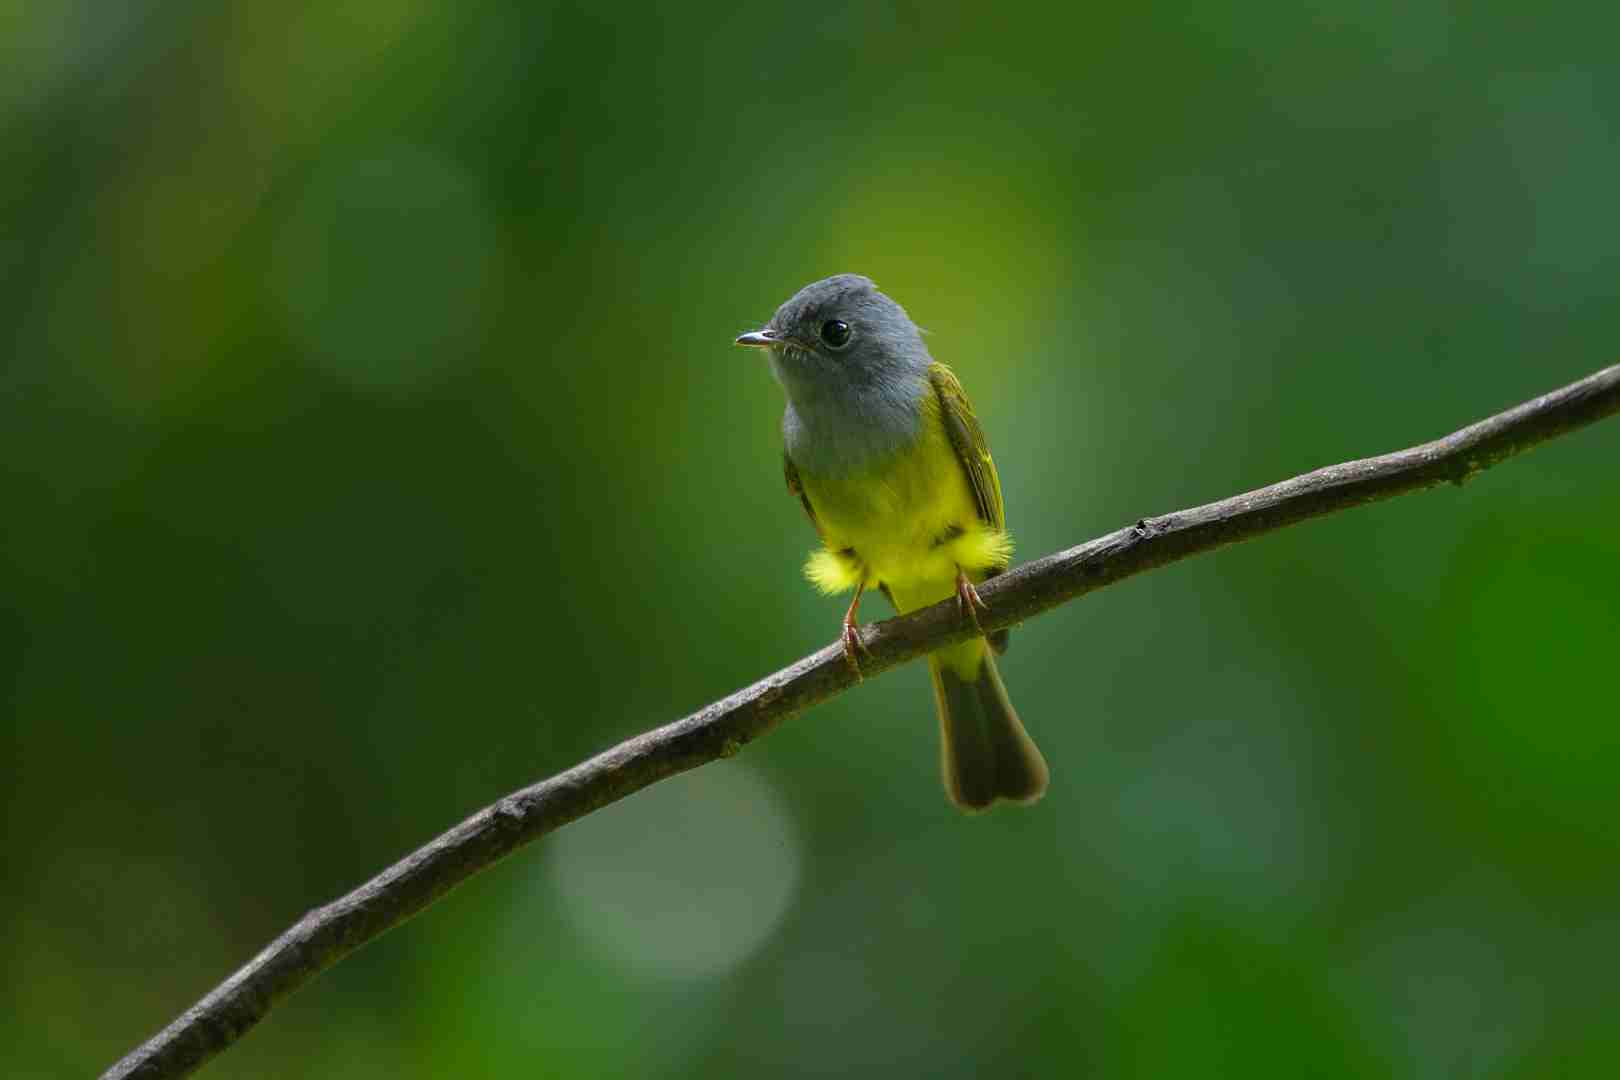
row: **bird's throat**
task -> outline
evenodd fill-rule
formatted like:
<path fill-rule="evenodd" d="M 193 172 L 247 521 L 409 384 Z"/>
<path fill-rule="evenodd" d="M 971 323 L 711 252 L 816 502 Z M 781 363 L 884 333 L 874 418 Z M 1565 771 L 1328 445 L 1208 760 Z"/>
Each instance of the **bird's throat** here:
<path fill-rule="evenodd" d="M 926 378 L 906 375 L 862 387 L 842 380 L 800 381 L 784 371 L 782 381 L 789 401 L 783 418 L 783 432 L 788 454 L 801 470 L 834 476 L 860 470 L 913 444 L 922 432 L 922 398 L 929 390 Z"/>

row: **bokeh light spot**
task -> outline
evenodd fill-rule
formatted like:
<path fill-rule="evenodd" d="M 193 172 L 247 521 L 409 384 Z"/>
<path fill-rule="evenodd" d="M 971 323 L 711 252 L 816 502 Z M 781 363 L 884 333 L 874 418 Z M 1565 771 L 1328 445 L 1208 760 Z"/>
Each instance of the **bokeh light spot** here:
<path fill-rule="evenodd" d="M 801 850 L 794 824 L 769 783 L 752 769 L 732 761 L 672 779 L 595 814 L 559 833 L 550 849 L 549 876 L 575 926 L 623 968 L 648 980 L 685 979 L 719 974 L 735 966 L 767 940 L 787 910 L 800 876 Z"/>

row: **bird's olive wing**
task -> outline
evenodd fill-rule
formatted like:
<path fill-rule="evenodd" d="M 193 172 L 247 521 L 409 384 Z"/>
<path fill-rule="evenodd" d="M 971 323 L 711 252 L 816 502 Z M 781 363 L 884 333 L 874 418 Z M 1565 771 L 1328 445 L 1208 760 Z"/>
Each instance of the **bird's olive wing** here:
<path fill-rule="evenodd" d="M 788 492 L 799 499 L 811 523 L 819 535 L 820 529 L 814 509 L 803 488 L 796 466 L 784 450 L 784 474 Z"/>
<path fill-rule="evenodd" d="M 960 383 L 952 371 L 936 361 L 930 368 L 930 381 L 938 400 L 943 426 L 970 483 L 981 520 L 996 529 L 1005 530 L 1005 513 L 999 479 L 985 436 Z M 1005 653 L 1009 643 L 1009 629 L 1002 629 L 988 635 L 989 644 L 996 653 Z M 996 576 L 1002 570 L 996 569 L 986 573 L 986 578 Z"/>
<path fill-rule="evenodd" d="M 929 369 L 930 381 L 938 400 L 944 428 L 973 490 L 981 520 L 997 529 L 1005 529 L 1005 514 L 999 479 L 984 433 L 956 376 L 947 366 L 936 362 Z"/>

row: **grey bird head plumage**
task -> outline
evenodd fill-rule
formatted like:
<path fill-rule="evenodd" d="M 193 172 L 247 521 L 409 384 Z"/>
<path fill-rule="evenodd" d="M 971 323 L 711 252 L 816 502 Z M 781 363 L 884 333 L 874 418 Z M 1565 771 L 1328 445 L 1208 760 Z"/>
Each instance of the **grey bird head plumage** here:
<path fill-rule="evenodd" d="M 789 454 L 801 468 L 842 472 L 894 451 L 917 436 L 921 396 L 929 390 L 928 369 L 932 362 L 920 332 L 903 308 L 863 275 L 844 273 L 809 284 L 780 306 L 765 328 L 739 336 L 738 344 L 767 349 L 773 372 L 787 394 L 788 402 L 783 424 Z"/>

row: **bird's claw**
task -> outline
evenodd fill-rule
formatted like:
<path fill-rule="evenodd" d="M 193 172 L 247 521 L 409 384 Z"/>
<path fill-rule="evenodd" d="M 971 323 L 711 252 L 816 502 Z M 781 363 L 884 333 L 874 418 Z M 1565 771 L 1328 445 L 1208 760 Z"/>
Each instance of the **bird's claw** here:
<path fill-rule="evenodd" d="M 872 655 L 862 639 L 859 627 L 855 622 L 846 619 L 843 624 L 840 639 L 844 656 L 853 671 L 858 681 L 863 681 L 864 677 L 860 662 L 860 654 Z"/>
<path fill-rule="evenodd" d="M 983 631 L 977 613 L 982 610 L 988 613 L 989 607 L 979 595 L 974 585 L 959 568 L 956 580 L 956 594 L 959 612 L 979 630 L 982 636 Z"/>

